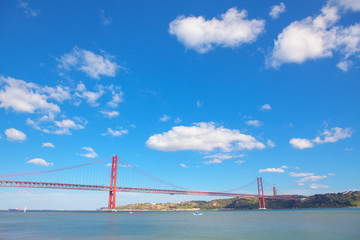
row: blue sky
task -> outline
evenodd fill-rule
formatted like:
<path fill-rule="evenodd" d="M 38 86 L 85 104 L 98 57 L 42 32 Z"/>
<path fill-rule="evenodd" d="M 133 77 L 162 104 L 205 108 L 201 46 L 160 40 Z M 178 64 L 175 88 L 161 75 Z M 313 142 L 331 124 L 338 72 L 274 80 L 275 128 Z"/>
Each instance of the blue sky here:
<path fill-rule="evenodd" d="M 314 194 L 358 189 L 359 149 L 360 107 L 359 59 L 360 47 L 359 0 L 330 0 L 326 1 L 109 1 L 1 1 L 0 6 L 0 164 L 1 174 L 47 170 L 81 164 L 108 157 L 116 154 L 153 175 L 189 189 L 221 191 L 241 186 L 261 175 L 269 184 L 276 184 L 280 193 Z M 108 193 L 17 189 L 1 189 L 1 208 L 21 207 L 26 204 L 30 208 L 95 208 L 106 205 Z M 174 201 L 203 198 L 118 193 L 118 203 Z M 256 193 L 256 184 L 243 191 Z"/>

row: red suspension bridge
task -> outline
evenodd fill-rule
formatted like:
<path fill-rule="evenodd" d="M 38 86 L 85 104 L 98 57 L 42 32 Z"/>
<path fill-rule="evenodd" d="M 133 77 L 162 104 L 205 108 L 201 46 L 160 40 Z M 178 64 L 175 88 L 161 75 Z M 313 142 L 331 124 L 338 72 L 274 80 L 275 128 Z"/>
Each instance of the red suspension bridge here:
<path fill-rule="evenodd" d="M 182 195 L 195 195 L 208 196 L 231 197 L 254 197 L 259 199 L 259 209 L 266 209 L 265 199 L 274 199 L 291 200 L 295 202 L 299 200 L 298 196 L 288 195 L 264 195 L 263 180 L 261 177 L 256 179 L 258 191 L 257 194 L 252 194 L 236 193 L 233 191 L 237 191 L 243 187 L 235 189 L 221 192 L 211 191 L 203 191 L 189 190 L 156 177 L 146 172 L 124 160 L 120 158 L 120 164 L 118 165 L 118 156 L 113 156 L 111 163 L 105 165 L 111 167 L 110 178 L 110 185 L 98 183 L 107 179 L 103 176 L 95 171 L 88 173 L 88 181 L 92 182 L 92 184 L 84 184 L 64 183 L 66 178 L 59 178 L 62 180 L 55 181 L 53 175 L 62 172 L 69 171 L 91 166 L 100 163 L 110 160 L 108 158 L 70 167 L 56 169 L 43 171 L 9 174 L 0 175 L 0 187 L 11 187 L 32 188 L 55 189 L 89 190 L 96 191 L 105 191 L 109 192 L 108 210 L 116 209 L 116 192 L 154 193 L 159 194 Z M 118 178 L 118 166 L 122 167 L 130 168 L 145 177 L 172 188 L 173 189 L 155 188 L 128 187 L 122 186 L 117 186 Z M 46 179 L 31 180 L 27 179 L 36 176 L 47 175 L 51 173 L 52 175 Z M 96 179 L 99 180 L 97 184 L 94 183 Z M 249 185 L 255 181 L 253 182 L 244 186 Z"/>

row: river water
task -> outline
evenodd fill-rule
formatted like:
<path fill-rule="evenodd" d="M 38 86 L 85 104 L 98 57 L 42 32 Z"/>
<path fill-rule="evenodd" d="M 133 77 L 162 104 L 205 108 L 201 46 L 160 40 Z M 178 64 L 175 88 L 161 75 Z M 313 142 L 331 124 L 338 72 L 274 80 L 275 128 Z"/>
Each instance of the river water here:
<path fill-rule="evenodd" d="M 191 212 L 119 212 L 115 213 L 99 212 L 15 212 L 0 212 L 0 239 L 84 239 L 88 240 L 97 239 L 134 239 L 138 240 L 161 239 L 251 239 L 257 239 L 267 240 L 274 239 L 343 239 L 360 239 L 360 209 L 319 209 L 303 210 L 297 209 L 295 210 L 269 210 L 261 211 L 257 210 L 239 211 L 202 211 L 202 215 L 195 215 Z"/>

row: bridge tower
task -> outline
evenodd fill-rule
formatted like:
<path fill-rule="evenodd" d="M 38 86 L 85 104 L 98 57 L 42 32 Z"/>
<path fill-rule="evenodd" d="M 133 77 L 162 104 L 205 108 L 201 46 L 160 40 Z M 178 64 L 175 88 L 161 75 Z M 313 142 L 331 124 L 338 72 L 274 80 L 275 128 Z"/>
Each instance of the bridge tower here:
<path fill-rule="evenodd" d="M 117 167 L 118 157 L 117 155 L 112 157 L 112 161 L 111 176 L 110 189 L 109 193 L 109 197 L 108 210 L 114 210 L 116 206 L 116 193 Z"/>
<path fill-rule="evenodd" d="M 259 205 L 259 209 L 266 209 L 265 202 L 264 194 L 263 189 L 262 177 L 258 178 L 257 179 L 258 193 Z"/>
<path fill-rule="evenodd" d="M 273 186 L 273 196 L 279 195 L 277 193 L 277 190 L 275 184 Z"/>

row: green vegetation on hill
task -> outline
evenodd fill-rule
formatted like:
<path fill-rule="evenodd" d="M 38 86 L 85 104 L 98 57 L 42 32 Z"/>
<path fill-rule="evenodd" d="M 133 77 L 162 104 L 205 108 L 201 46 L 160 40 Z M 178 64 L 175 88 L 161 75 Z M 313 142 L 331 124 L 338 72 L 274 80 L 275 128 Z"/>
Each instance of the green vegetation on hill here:
<path fill-rule="evenodd" d="M 191 201 L 176 203 L 147 203 L 131 204 L 117 207 L 118 210 L 130 210 L 134 211 L 138 210 L 151 211 L 186 210 L 235 210 L 258 209 L 258 198 L 232 198 L 230 199 L 220 199 L 209 201 Z M 360 206 L 360 191 L 354 192 L 334 193 L 318 194 L 308 197 L 303 197 L 298 203 L 298 208 L 330 208 L 353 207 Z M 293 201 L 272 199 L 266 199 L 266 208 L 271 209 L 286 209 L 293 208 Z"/>
<path fill-rule="evenodd" d="M 321 194 L 317 194 L 309 197 L 300 202 L 299 205 L 300 208 L 331 208 L 352 207 L 356 207 L 360 206 L 360 191 L 355 192 L 333 193 Z"/>

